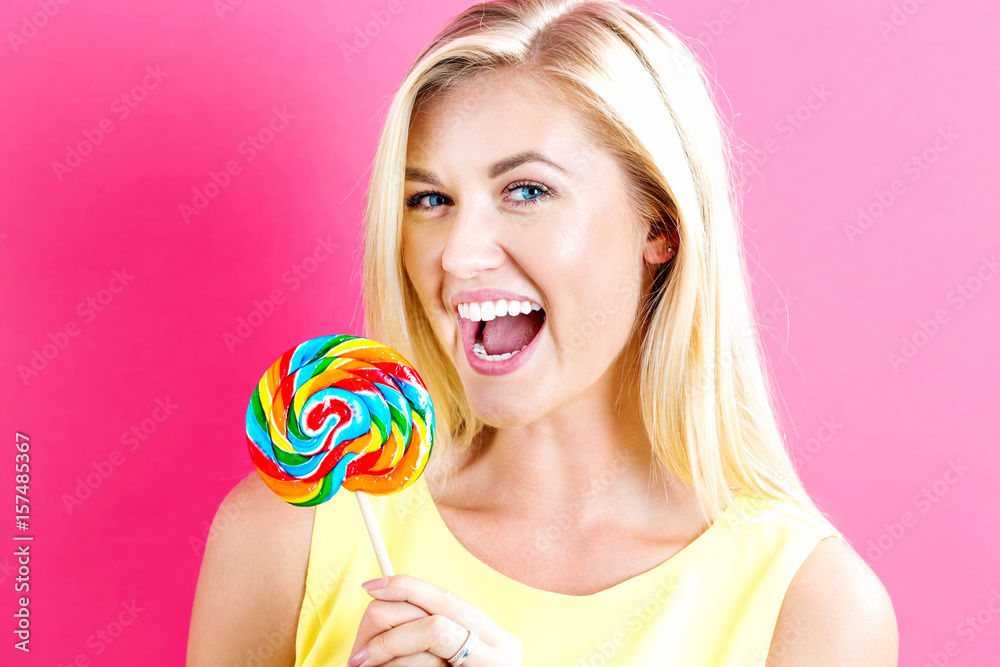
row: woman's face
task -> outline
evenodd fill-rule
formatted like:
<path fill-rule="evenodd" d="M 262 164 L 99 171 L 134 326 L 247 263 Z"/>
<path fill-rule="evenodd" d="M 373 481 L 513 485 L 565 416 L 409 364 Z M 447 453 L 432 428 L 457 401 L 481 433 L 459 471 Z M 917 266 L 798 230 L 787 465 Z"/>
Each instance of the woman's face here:
<path fill-rule="evenodd" d="M 639 220 L 626 191 L 625 175 L 610 155 L 590 142 L 579 119 L 569 110 L 546 102 L 540 89 L 527 82 L 508 78 L 454 89 L 430 101 L 414 115 L 409 135 L 402 246 L 405 270 L 440 341 L 454 363 L 474 411 L 488 424 L 501 428 L 527 424 L 586 395 L 600 401 L 619 394 L 621 351 L 629 343 L 639 299 L 651 282 L 650 264 L 665 260 L 665 242 L 647 241 L 648 223 Z M 518 315 L 496 315 L 515 300 Z M 477 354 L 472 343 L 481 339 L 484 349 Z M 513 355 L 506 359 L 480 358 L 484 355 Z M 518 159 L 530 152 L 542 157 Z"/>

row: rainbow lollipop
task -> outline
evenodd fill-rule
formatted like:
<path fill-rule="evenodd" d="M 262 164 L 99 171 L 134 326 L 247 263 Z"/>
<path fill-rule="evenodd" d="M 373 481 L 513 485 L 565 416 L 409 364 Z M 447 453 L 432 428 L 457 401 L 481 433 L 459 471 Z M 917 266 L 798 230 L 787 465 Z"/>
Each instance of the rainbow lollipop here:
<path fill-rule="evenodd" d="M 391 570 L 366 495 L 384 495 L 402 490 L 414 482 L 426 466 L 433 444 L 435 429 L 433 405 L 423 381 L 412 366 L 394 350 L 371 339 L 347 335 L 333 335 L 308 340 L 282 354 L 264 374 L 251 396 L 246 418 L 247 439 L 251 458 L 260 477 L 280 498 L 296 506 L 314 506 L 329 500 L 341 487 L 356 493 L 384 573 Z"/>

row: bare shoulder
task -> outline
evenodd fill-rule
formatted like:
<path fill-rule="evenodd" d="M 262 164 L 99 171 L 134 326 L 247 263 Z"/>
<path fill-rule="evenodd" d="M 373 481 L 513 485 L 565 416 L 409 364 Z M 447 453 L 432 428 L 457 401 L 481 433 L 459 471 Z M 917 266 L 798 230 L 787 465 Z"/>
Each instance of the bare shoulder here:
<path fill-rule="evenodd" d="M 822 540 L 804 562 L 790 584 L 781 607 L 766 665 L 770 667 L 814 667 L 855 665 L 869 667 L 896 666 L 898 659 L 898 630 L 891 600 L 882 582 L 850 545 L 835 536 Z"/>
<path fill-rule="evenodd" d="M 294 643 L 298 617 L 304 593 L 315 508 L 295 507 L 279 499 L 254 472 L 238 483 L 223 500 L 212 522 L 198 580 L 192 614 L 186 663 L 189 667 L 238 663 L 256 655 L 260 666 L 294 665 Z"/>

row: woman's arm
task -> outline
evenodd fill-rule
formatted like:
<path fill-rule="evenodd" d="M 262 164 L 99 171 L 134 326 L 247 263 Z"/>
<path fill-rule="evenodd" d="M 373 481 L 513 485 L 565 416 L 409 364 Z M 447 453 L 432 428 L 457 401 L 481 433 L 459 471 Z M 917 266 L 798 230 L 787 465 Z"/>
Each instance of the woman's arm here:
<path fill-rule="evenodd" d="M 820 542 L 794 576 L 783 601 L 766 663 L 767 667 L 895 667 L 898 663 L 898 630 L 891 599 L 878 577 L 851 547 L 838 538 L 827 538 Z"/>
<path fill-rule="evenodd" d="M 295 638 L 298 616 L 303 598 L 315 508 L 294 507 L 282 501 L 267 488 L 256 473 L 252 473 L 238 484 L 223 501 L 213 520 L 196 589 L 187 652 L 187 667 L 252 664 L 264 667 L 293 667 L 295 658 Z"/>

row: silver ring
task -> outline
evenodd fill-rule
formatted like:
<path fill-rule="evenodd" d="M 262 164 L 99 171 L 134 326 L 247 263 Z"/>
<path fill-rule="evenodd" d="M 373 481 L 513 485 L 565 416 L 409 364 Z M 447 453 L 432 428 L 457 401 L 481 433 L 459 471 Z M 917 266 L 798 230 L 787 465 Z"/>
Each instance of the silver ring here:
<path fill-rule="evenodd" d="M 464 662 L 471 652 L 478 638 L 475 632 L 468 630 L 468 635 L 466 640 L 456 654 L 447 660 L 450 665 L 455 666 L 460 665 Z"/>

